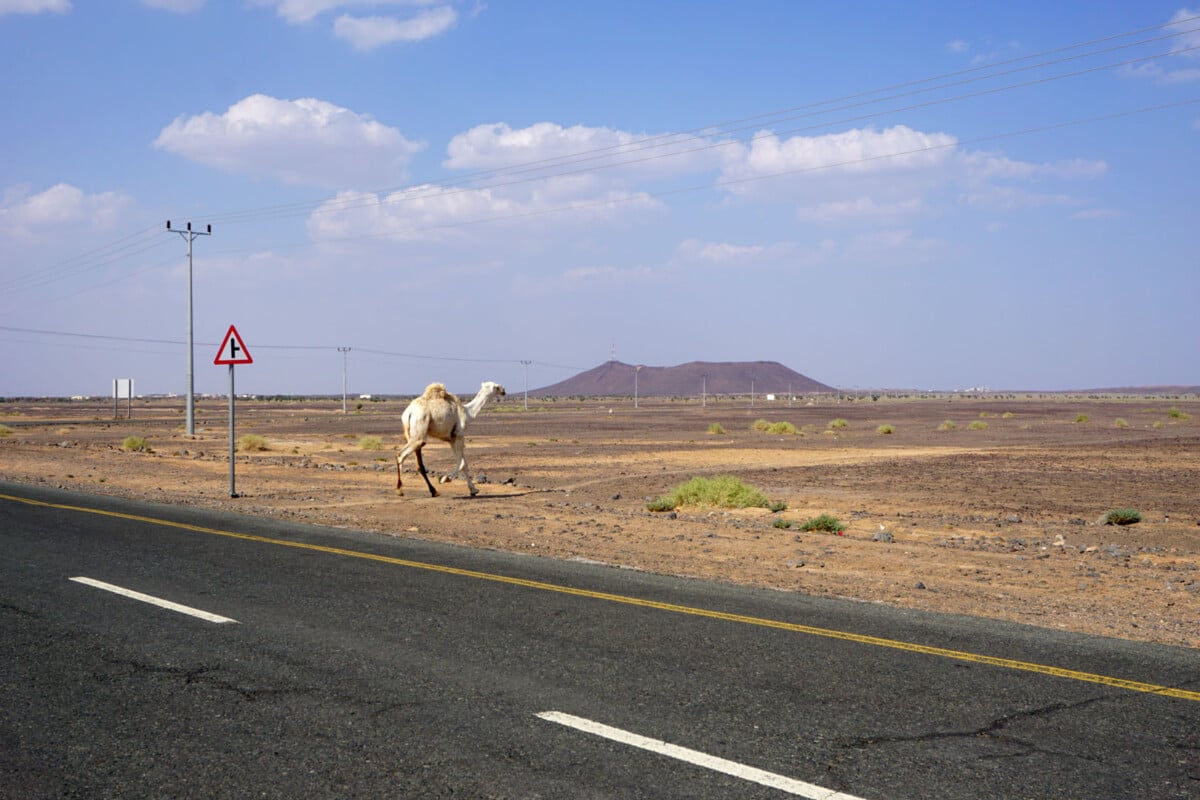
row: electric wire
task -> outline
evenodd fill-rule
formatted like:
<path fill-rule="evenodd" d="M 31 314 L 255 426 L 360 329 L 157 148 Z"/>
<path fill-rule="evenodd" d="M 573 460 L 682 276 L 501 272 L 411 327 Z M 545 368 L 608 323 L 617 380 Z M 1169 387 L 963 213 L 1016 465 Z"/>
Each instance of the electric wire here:
<path fill-rule="evenodd" d="M 1167 40 L 1200 30 L 1194 28 L 1012 68 L 997 69 L 1171 27 L 1176 28 L 1200 19 L 1195 16 L 988 64 L 708 126 L 548 158 L 468 173 L 436 184 L 422 196 L 423 185 L 381 190 L 369 194 L 410 191 L 413 200 L 432 195 L 474 190 L 465 185 L 487 181 L 481 187 L 491 189 L 597 170 L 632 166 L 647 161 L 684 156 L 718 147 L 745 145 L 766 136 L 777 137 L 961 101 L 1155 60 L 1197 50 L 1194 45 L 1033 79 L 785 130 L 714 142 L 711 136 L 738 133 L 751 128 L 858 108 L 900 98 L 949 89 Z M 897 152 L 676 188 L 503 215 L 438 224 L 426 224 L 399 231 L 319 240 L 302 246 L 351 241 L 525 218 L 611 205 L 647 197 L 655 198 L 852 165 L 1086 124 L 1198 103 L 1200 97 L 972 138 Z M 155 225 L 37 270 L 0 282 L 0 287 L 10 292 L 39 288 L 164 246 L 170 240 L 149 232 L 161 230 Z M 217 223 L 232 224 L 354 208 L 349 200 L 339 207 L 334 199 L 315 203 L 295 203 L 206 216 Z M 183 345 L 173 340 L 131 338 L 0 326 L 3 331 L 115 341 Z M 478 363 L 524 363 L 518 359 L 458 358 L 355 348 L 356 352 L 384 357 Z M 324 350 L 335 346 L 258 345 L 255 349 Z M 156 264 L 81 291 L 89 291 L 162 265 Z M 675 150 L 633 158 L 628 156 L 669 147 Z M 531 362 L 549 368 L 578 369 L 541 362 Z M 686 149 L 677 149 L 689 141 L 702 144 Z"/>
<path fill-rule="evenodd" d="M 230 224 L 340 211 L 375 205 L 379 194 L 389 195 L 389 203 L 404 203 L 486 189 L 504 188 L 554 178 L 628 166 L 751 142 L 768 137 L 790 135 L 1037 85 L 1195 51 L 1198 47 L 1185 47 L 993 88 L 916 104 L 895 107 L 807 126 L 714 142 L 698 135 L 703 132 L 733 134 L 760 127 L 766 119 L 779 123 L 852 109 L 892 100 L 965 85 L 1173 38 L 1196 32 L 1199 28 L 1191 28 L 1162 36 L 1053 60 L 900 93 L 894 93 L 873 100 L 838 104 L 842 99 L 827 100 L 745 119 L 759 123 L 729 128 L 730 122 L 679 133 L 664 134 L 635 141 L 477 172 L 442 181 L 352 193 L 349 197 L 329 199 L 321 202 L 267 207 L 218 218 Z M 994 64 L 935 77 L 898 84 L 890 88 L 904 88 L 999 66 Z M 690 141 L 701 141 L 699 146 L 628 159 L 633 154 L 661 149 L 669 145 L 681 146 Z M 615 151 L 623 159 L 562 171 L 564 167 L 581 165 L 613 156 Z M 886 91 L 873 90 L 841 98 L 851 100 Z M 513 180 L 497 181 L 527 173 L 540 173 Z M 1035 56 L 1012 59 L 999 64 L 1012 64 Z M 1046 52 L 1055 53 L 1075 47 L 1070 46 Z M 371 195 L 372 201 L 362 202 L 362 195 Z M 814 112 L 814 106 L 833 106 Z M 490 179 L 475 186 L 480 178 Z M 551 167 L 557 171 L 542 174 Z"/>

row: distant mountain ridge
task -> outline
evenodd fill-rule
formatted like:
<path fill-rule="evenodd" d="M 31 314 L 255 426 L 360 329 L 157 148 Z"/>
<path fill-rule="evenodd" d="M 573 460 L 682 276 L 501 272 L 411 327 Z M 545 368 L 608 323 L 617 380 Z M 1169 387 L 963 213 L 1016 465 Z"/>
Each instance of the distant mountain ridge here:
<path fill-rule="evenodd" d="M 834 393 L 835 388 L 808 377 L 774 361 L 737 362 L 693 362 L 669 367 L 637 366 L 611 360 L 559 383 L 529 391 L 530 396 L 632 396 L 636 393 L 640 396 L 689 396 L 702 394 L 722 395 L 775 394 L 783 397 L 789 394 Z"/>

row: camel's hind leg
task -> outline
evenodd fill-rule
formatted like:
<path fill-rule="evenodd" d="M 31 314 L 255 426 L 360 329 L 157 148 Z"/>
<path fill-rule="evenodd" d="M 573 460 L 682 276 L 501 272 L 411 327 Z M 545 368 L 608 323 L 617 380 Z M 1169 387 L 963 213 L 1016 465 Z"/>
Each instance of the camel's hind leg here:
<path fill-rule="evenodd" d="M 436 497 L 438 496 L 438 492 L 430 481 L 422 458 L 421 449 L 418 448 L 415 452 L 419 473 L 424 480 L 430 492 L 431 496 Z"/>
<path fill-rule="evenodd" d="M 410 453 L 415 453 L 418 467 L 418 471 L 424 480 L 428 487 L 432 496 L 437 497 L 438 493 L 429 480 L 423 461 L 421 453 L 423 443 L 407 443 L 397 456 L 397 490 L 398 494 L 403 495 L 402 483 L 402 466 L 404 461 Z"/>

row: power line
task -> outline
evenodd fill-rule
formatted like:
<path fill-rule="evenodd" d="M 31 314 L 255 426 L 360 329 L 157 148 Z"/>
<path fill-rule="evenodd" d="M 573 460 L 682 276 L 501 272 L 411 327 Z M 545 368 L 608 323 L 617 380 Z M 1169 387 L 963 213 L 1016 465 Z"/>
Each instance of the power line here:
<path fill-rule="evenodd" d="M 0 331 L 7 332 L 92 340 L 178 346 L 186 346 L 186 341 L 169 339 L 121 336 L 40 329 L 0 325 Z M 397 352 L 355 347 L 352 352 L 394 358 L 465 363 L 502 364 L 522 364 L 522 360 L 517 358 L 501 359 L 484 359 Z M 255 344 L 254 350 L 308 351 L 349 352 L 351 347 L 332 345 L 295 345 Z M 535 365 L 548 368 L 580 371 L 584 368 L 539 361 L 530 361 Z M 219 347 L 219 342 L 196 341 L 196 345 Z"/>
<path fill-rule="evenodd" d="M 679 157 L 717 148 L 750 143 L 764 136 L 781 136 L 964 100 L 1140 63 L 1198 49 L 1187 47 L 987 89 L 781 131 L 717 142 L 699 137 L 706 132 L 736 133 L 750 128 L 745 123 L 781 122 L 864 106 L 995 78 L 1187 35 L 1200 28 L 1180 30 L 1179 26 L 1200 20 L 1200 14 L 1160 25 L 1146 27 L 971 68 L 959 70 L 758 115 L 640 140 L 471 173 L 438 183 L 423 193 L 418 185 L 405 197 L 391 199 L 401 201 L 418 200 L 439 194 L 445 196 L 473 190 L 469 188 L 448 188 L 488 179 L 487 188 L 498 188 L 597 170 L 631 166 L 653 160 Z M 111 243 L 0 284 L 0 288 L 18 290 L 40 287 L 158 247 L 159 243 L 138 239 L 154 228 L 148 228 Z M 352 209 L 365 205 L 358 201 L 327 200 L 315 203 L 294 203 L 215 215 L 210 218 L 236 225 L 265 217 L 281 218 L 309 213 Z M 349 241 L 513 219 L 614 204 L 621 201 L 605 200 L 462 222 L 416 227 L 400 231 L 323 240 L 319 243 Z M 1009 69 L 996 69 L 1119 40 L 1170 27 L 1175 32 Z M 631 158 L 627 156 L 699 140 L 700 146 Z M 623 155 L 624 159 L 583 167 L 586 162 Z M 379 193 L 400 192 L 404 187 L 372 191 L 372 204 Z M 545 173 L 521 178 L 514 177 L 537 170 Z M 283 246 L 314 247 L 312 241 Z M 678 191 L 652 193 L 650 197 L 672 194 Z M 984 138 L 1004 138 L 1016 132 Z M 704 188 L 716 188 L 724 184 L 706 184 Z M 871 101 L 861 100 L 874 95 L 883 95 Z M 505 183 L 494 182 L 506 178 L 515 178 Z M 779 174 L 795 174 L 795 169 Z M 753 180 L 772 177 L 766 174 Z"/>
<path fill-rule="evenodd" d="M 809 126 L 714 142 L 698 135 L 711 131 L 727 134 L 745 131 L 769 121 L 777 123 L 857 108 L 895 99 L 961 86 L 1178 37 L 1200 30 L 1193 28 L 1161 36 L 1007 70 L 995 71 L 995 67 L 1078 48 L 1085 45 L 1072 45 L 997 63 L 832 99 L 683 132 L 650 137 L 642 140 L 471 173 L 449 180 L 415 186 L 416 191 L 396 198 L 407 187 L 396 187 L 359 193 L 354 198 L 272 207 L 227 215 L 223 219 L 233 225 L 263 217 L 280 218 L 353 209 L 373 205 L 378 194 L 389 194 L 391 202 L 414 202 L 433 197 L 444 197 L 485 188 L 504 188 L 547 179 L 628 166 L 751 142 L 770 136 L 789 135 L 957 101 L 1056 81 L 1194 51 L 1200 48 L 1188 47 L 1120 61 L 913 105 L 888 108 L 857 116 L 827 121 Z M 843 102 L 977 72 L 981 70 L 994 70 L 987 74 L 906 92 L 894 93 L 873 100 L 848 103 Z M 625 156 L 661 149 L 669 145 L 683 145 L 690 141 L 701 141 L 699 146 L 634 158 Z M 615 155 L 627 158 L 583 167 L 579 165 Z M 556 171 L 500 182 L 495 180 L 552 169 Z M 1103 42 L 1133 34 L 1119 34 L 1094 41 Z M 364 204 L 359 198 L 363 194 L 372 195 L 372 201 Z M 469 185 L 481 178 L 492 179 L 477 186 Z M 1160 29 L 1166 25 L 1133 32 Z M 819 110 L 810 110 L 820 106 L 833 106 Z M 740 125 L 755 120 L 755 125 Z M 562 171 L 566 166 L 579 168 Z M 1182 21 L 1197 20 L 1199 16 Z"/>
<path fill-rule="evenodd" d="M 1171 22 L 979 66 L 848 95 L 722 123 L 713 124 L 678 133 L 662 134 L 634 142 L 614 145 L 469 173 L 447 181 L 436 182 L 435 189 L 401 198 L 403 202 L 425 199 L 439 192 L 443 195 L 456 193 L 441 191 L 444 187 L 460 186 L 484 179 L 502 178 L 529 172 L 577 165 L 616 154 L 623 155 L 662 148 L 670 144 L 680 144 L 710 131 L 733 133 L 772 122 L 780 122 L 843 110 L 1004 76 L 1179 37 L 1200 29 L 1194 28 L 1040 63 L 1001 71 L 996 68 L 1183 24 L 1200 19 L 1198 15 Z M 280 217 L 303 215 L 320 209 L 339 210 L 360 207 L 352 200 L 327 200 L 314 203 L 300 203 L 227 214 L 220 219 L 233 225 L 266 216 Z M 1102 69 L 1109 69 L 1189 51 L 1197 48 L 1183 48 L 993 90 L 998 91 L 1073 77 Z M 677 152 L 663 153 L 656 156 L 592 166 L 587 171 L 625 166 L 659 158 L 666 158 L 749 141 L 751 137 Z M 574 170 L 566 173 L 557 172 L 504 183 L 485 183 L 488 189 L 579 173 Z M 862 117 L 823 123 L 821 127 L 907 110 L 915 107 L 902 107 L 878 112 Z M 971 78 L 901 93 L 896 91 L 965 75 L 976 75 Z M 397 193 L 406 187 L 391 187 L 365 193 L 374 195 Z M 874 100 L 845 104 L 876 94 L 888 95 Z M 821 106 L 836 106 L 818 111 L 811 110 Z M 806 129 L 793 129 L 784 133 L 795 133 Z M 950 98 L 939 102 L 949 102 L 959 98 Z"/>

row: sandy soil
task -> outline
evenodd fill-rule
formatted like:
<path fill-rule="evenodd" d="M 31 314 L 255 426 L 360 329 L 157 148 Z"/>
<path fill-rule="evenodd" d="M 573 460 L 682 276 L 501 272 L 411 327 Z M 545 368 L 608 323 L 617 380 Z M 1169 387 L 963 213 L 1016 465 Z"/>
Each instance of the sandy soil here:
<path fill-rule="evenodd" d="M 512 396 L 485 411 L 471 430 L 466 451 L 481 492 L 472 499 L 463 480 L 440 486 L 442 496 L 431 498 L 417 474 L 406 470 L 403 497 L 394 488 L 402 401 L 369 402 L 343 416 L 340 402 L 238 402 L 236 433 L 261 435 L 270 449 L 237 454 L 235 499 L 229 496 L 226 400 L 200 400 L 194 438 L 184 433 L 182 400 L 137 401 L 130 420 L 114 420 L 111 402 L 1 403 L 0 479 L 176 504 L 188 504 L 405 536 L 915 608 L 990 617 L 1061 629 L 1200 648 L 1200 399 L 1015 397 L 794 402 L 639 399 L 535 402 Z M 648 513 L 645 504 L 693 476 L 733 473 L 789 507 L 784 511 L 684 508 L 672 513 Z M 800 522 L 829 513 L 850 524 L 844 536 L 800 531 Z M 435 442 L 426 449 L 426 464 L 435 475 L 451 469 L 449 447 Z M 1135 508 L 1144 516 L 1136 526 L 1103 525 L 1102 516 L 1116 508 Z M 771 435 L 751 429 L 757 419 L 792 422 L 798 434 Z M 153 452 L 127 452 L 121 445 L 127 436 L 144 436 Z M 709 434 L 709 423 L 719 423 L 727 433 Z M 847 427 L 830 431 L 833 419 L 846 419 Z"/>

